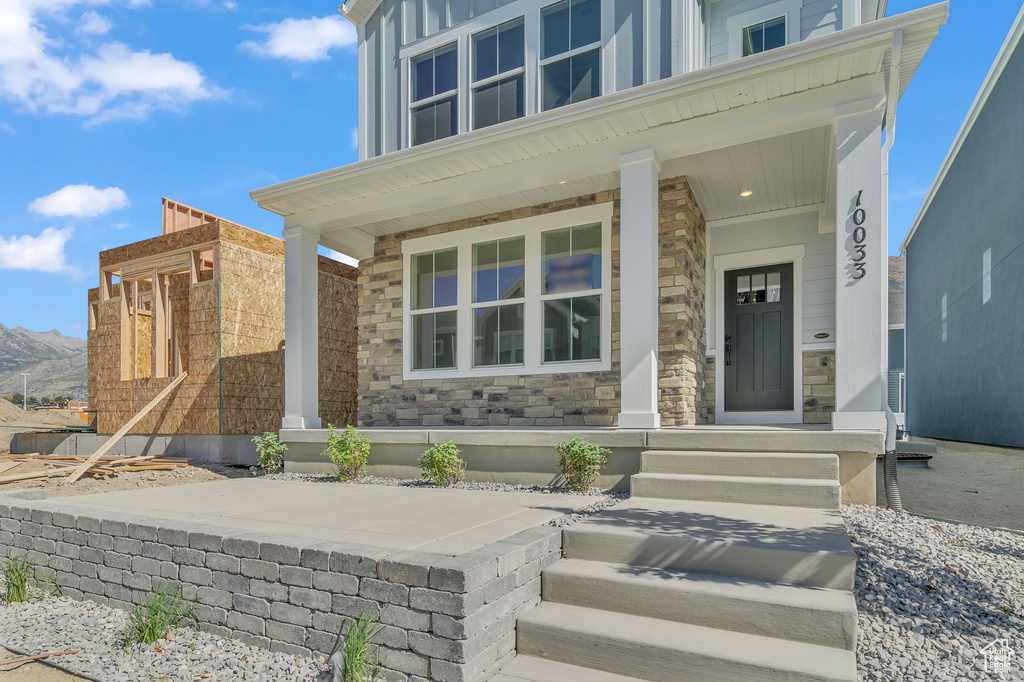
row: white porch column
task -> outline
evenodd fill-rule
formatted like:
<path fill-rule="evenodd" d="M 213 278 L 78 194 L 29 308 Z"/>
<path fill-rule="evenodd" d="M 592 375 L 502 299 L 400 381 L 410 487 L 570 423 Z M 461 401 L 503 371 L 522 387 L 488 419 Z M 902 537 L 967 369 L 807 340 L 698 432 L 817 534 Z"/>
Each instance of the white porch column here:
<path fill-rule="evenodd" d="M 621 411 L 618 418 L 618 428 L 661 428 L 661 418 L 658 408 L 658 260 L 659 253 L 658 195 L 660 163 L 653 149 L 648 149 L 619 156 L 621 194 L 620 227 L 620 337 L 621 359 Z"/>
<path fill-rule="evenodd" d="M 285 242 L 285 407 L 282 428 L 320 428 L 321 424 L 318 411 L 319 388 L 318 383 L 319 362 L 318 353 L 318 266 L 317 257 L 318 235 L 310 229 L 299 226 L 285 229 L 283 235 Z"/>
<path fill-rule="evenodd" d="M 853 106 L 847 110 L 837 109 L 837 146 L 836 319 L 836 410 L 832 418 L 833 429 L 886 429 L 884 408 L 885 385 L 883 371 L 887 364 L 885 310 L 887 306 L 887 212 L 883 204 L 881 156 L 882 110 Z"/>

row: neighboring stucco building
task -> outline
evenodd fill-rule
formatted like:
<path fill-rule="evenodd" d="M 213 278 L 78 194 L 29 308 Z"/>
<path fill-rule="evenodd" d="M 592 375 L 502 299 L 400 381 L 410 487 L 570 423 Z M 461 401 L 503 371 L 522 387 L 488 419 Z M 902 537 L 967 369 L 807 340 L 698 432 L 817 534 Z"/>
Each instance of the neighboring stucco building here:
<path fill-rule="evenodd" d="M 164 198 L 162 236 L 103 251 L 99 255 L 100 287 L 89 291 L 88 392 L 99 435 L 116 432 L 179 374 L 188 373 L 182 384 L 130 432 L 145 441 L 146 453 L 169 452 L 229 463 L 255 463 L 251 435 L 279 428 L 284 405 L 284 246 L 281 240 Z M 325 422 L 347 424 L 355 420 L 356 396 L 355 349 L 356 269 L 321 256 L 313 272 L 322 302 L 319 321 L 319 410 Z"/>
<path fill-rule="evenodd" d="M 905 358 L 906 278 L 906 262 L 903 256 L 890 256 L 888 260 L 889 274 L 889 290 L 888 305 L 889 315 L 888 338 L 888 406 L 895 415 L 898 423 L 902 426 L 905 422 L 904 408 L 905 404 Z"/>
<path fill-rule="evenodd" d="M 1009 34 L 934 183 L 903 246 L 907 261 L 907 427 L 913 435 L 1024 448 L 1024 424 L 1020 404 L 1020 390 L 1024 383 L 1024 366 L 1018 361 L 1024 345 L 1024 217 L 1019 200 L 1024 187 L 1024 86 L 1024 9 Z"/>

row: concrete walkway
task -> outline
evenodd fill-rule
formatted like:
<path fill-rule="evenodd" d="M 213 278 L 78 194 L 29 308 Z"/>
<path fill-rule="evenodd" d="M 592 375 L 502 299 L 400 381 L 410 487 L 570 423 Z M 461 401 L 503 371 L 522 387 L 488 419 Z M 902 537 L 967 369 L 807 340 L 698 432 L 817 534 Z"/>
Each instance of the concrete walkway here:
<path fill-rule="evenodd" d="M 903 505 L 906 511 L 925 517 L 989 527 L 1024 531 L 1024 450 L 921 438 L 916 440 L 937 445 L 938 450 L 930 462 L 906 462 L 899 465 L 898 478 Z M 877 469 L 877 505 L 885 506 L 883 468 L 879 462 Z"/>
<path fill-rule="evenodd" d="M 256 479 L 218 481 L 156 489 L 113 492 L 62 499 L 64 505 L 167 519 L 182 520 L 244 530 L 368 545 L 390 549 L 416 550 L 458 556 L 593 503 L 596 498 L 583 496 L 323 483 Z"/>

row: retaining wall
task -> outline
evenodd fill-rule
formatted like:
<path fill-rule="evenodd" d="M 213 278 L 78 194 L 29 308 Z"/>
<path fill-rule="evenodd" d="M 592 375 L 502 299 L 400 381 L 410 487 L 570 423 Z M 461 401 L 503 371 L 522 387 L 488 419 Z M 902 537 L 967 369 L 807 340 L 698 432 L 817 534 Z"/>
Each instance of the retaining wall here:
<path fill-rule="evenodd" d="M 515 626 L 517 617 L 540 602 L 540 572 L 561 557 L 561 529 L 546 526 L 528 530 L 486 547 L 454 557 L 225 529 L 213 526 L 81 509 L 62 502 L 0 496 L 0 553 L 33 554 L 69 596 L 126 608 L 142 600 L 149 590 L 167 583 L 184 586 L 185 593 L 196 600 L 203 630 L 275 651 L 307 656 L 331 651 L 337 631 L 373 603 L 381 608 L 381 622 L 386 625 L 378 637 L 387 681 L 485 681 L 515 656 Z"/>

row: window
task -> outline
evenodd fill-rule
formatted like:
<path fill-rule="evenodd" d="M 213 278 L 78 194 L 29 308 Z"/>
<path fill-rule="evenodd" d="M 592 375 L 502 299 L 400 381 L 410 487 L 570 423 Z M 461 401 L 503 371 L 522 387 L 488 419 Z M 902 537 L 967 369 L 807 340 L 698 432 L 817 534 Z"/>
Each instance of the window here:
<path fill-rule="evenodd" d="M 596 97 L 601 93 L 601 15 L 600 0 L 563 0 L 542 10 L 541 60 L 542 80 L 541 109 L 547 110 Z"/>
<path fill-rule="evenodd" d="M 473 244 L 473 279 L 474 367 L 523 363 L 525 275 L 525 237 Z"/>
<path fill-rule="evenodd" d="M 455 367 L 457 347 L 457 305 L 458 261 L 456 248 L 419 254 L 412 258 L 410 281 L 413 335 L 413 369 L 438 369 Z"/>
<path fill-rule="evenodd" d="M 611 299 L 610 289 L 611 203 L 597 205 L 404 241 L 407 309 L 404 319 L 405 375 L 408 380 L 422 377 L 425 370 L 447 377 L 461 377 L 606 370 L 610 368 Z M 456 343 L 459 336 L 473 342 Z"/>
<path fill-rule="evenodd" d="M 744 28 L 742 37 L 743 53 L 744 57 L 760 53 L 786 45 L 786 16 L 781 16 L 770 20 L 760 22 Z"/>
<path fill-rule="evenodd" d="M 456 42 L 427 52 L 412 59 L 412 81 L 411 86 L 412 98 L 412 144 L 417 145 L 452 136 L 458 132 L 458 63 Z"/>
<path fill-rule="evenodd" d="M 525 51 L 523 18 L 519 18 L 473 35 L 473 88 L 472 92 L 473 128 L 477 129 L 522 117 L 525 112 Z"/>
<path fill-rule="evenodd" d="M 766 273 L 758 273 L 751 275 L 741 275 L 737 277 L 737 305 L 744 305 L 769 302 L 768 303 L 782 302 L 781 274 L 777 272 Z"/>

